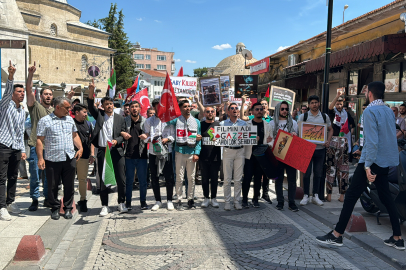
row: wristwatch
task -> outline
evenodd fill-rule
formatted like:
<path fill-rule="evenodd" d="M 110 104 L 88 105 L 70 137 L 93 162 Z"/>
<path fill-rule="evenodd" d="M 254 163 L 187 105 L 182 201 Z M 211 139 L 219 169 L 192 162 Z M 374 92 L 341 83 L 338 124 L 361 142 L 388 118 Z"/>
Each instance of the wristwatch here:
<path fill-rule="evenodd" d="M 365 170 L 370 170 L 370 167 L 365 167 Z"/>
<path fill-rule="evenodd" d="M 96 159 L 96 156 L 94 155 L 89 156 L 92 157 L 95 159 Z"/>

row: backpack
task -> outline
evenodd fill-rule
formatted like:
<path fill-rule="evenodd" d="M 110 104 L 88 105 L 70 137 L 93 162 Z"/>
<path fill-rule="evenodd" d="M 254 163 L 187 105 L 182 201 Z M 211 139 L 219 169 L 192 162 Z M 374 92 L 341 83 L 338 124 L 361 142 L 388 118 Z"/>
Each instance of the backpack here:
<path fill-rule="evenodd" d="M 304 115 L 303 121 L 306 122 L 308 118 L 308 113 L 307 111 Z M 323 116 L 324 123 L 327 123 L 327 118 L 325 113 L 322 113 L 322 118 Z"/>

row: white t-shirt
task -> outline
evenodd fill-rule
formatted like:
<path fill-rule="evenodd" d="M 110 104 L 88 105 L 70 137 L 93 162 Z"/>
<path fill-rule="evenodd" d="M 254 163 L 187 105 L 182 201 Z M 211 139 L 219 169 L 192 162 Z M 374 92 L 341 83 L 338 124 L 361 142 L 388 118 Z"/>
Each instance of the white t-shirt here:
<path fill-rule="evenodd" d="M 281 129 L 287 132 L 288 132 L 287 127 L 287 120 L 279 120 L 278 130 Z M 296 121 L 295 120 L 291 120 L 293 121 L 293 124 L 291 132 L 296 132 L 294 133 L 298 134 L 298 125 Z M 271 124 L 273 130 L 275 130 L 275 122 L 273 119 L 270 123 L 270 126 Z"/>

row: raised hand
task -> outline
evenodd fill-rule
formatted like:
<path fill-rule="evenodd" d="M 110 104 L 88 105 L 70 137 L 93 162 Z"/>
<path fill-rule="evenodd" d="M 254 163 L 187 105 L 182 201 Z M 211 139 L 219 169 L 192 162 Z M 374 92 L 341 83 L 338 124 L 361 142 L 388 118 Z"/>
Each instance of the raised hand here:
<path fill-rule="evenodd" d="M 90 83 L 88 88 L 89 90 L 88 98 L 90 99 L 94 99 L 94 95 L 95 87 L 94 80 L 93 78 L 91 83 Z"/>
<path fill-rule="evenodd" d="M 28 68 L 28 73 L 30 74 L 34 74 L 36 70 L 36 63 L 34 60 L 34 65 Z"/>
<path fill-rule="evenodd" d="M 14 75 L 16 71 L 16 69 L 12 64 L 10 59 L 9 64 L 8 70 L 9 74 L 9 75 L 8 79 L 11 80 L 15 79 L 14 78 Z"/>

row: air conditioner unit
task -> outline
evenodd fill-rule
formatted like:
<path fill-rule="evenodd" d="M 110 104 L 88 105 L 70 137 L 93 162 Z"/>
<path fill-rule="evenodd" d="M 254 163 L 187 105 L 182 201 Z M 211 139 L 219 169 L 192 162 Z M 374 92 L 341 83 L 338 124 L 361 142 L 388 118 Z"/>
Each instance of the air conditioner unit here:
<path fill-rule="evenodd" d="M 297 54 L 292 54 L 288 56 L 288 66 L 293 66 L 297 64 L 298 64 L 299 60 L 299 55 Z"/>

